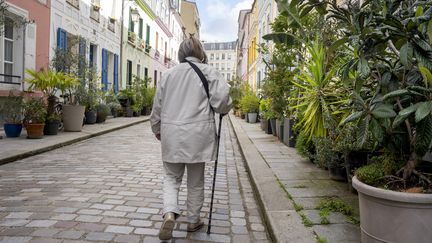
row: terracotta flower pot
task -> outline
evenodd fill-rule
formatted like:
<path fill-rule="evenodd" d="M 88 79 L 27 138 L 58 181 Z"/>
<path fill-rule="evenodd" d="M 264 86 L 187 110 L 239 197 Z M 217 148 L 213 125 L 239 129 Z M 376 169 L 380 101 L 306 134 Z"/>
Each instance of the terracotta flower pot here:
<path fill-rule="evenodd" d="M 43 138 L 44 134 L 44 129 L 45 125 L 44 123 L 40 124 L 36 124 L 28 123 L 27 125 L 26 123 L 27 137 L 27 138 L 32 139 L 38 139 Z"/>

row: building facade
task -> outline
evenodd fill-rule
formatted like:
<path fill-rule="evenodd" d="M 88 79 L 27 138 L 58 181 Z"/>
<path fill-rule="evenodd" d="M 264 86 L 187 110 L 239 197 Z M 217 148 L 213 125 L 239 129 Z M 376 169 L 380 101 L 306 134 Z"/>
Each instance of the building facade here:
<path fill-rule="evenodd" d="M 237 65 L 236 76 L 240 78 L 240 79 L 244 81 L 248 81 L 248 46 L 249 24 L 250 10 L 241 10 L 239 14 L 238 23 L 238 30 L 237 53 Z"/>
<path fill-rule="evenodd" d="M 235 40 L 234 42 L 228 42 L 208 43 L 204 43 L 204 48 L 208 57 L 208 64 L 213 67 L 220 72 L 225 79 L 229 81 L 234 79 L 236 77 L 237 57 L 237 52 L 236 48 L 237 44 Z"/>
<path fill-rule="evenodd" d="M 121 28 L 121 21 L 120 23 L 122 0 L 103 1 L 99 0 L 52 0 L 51 11 L 50 60 L 54 59 L 57 51 L 71 48 L 88 62 L 96 68 L 98 76 L 101 77 L 100 86 L 105 90 L 113 90 L 117 91 L 120 89 L 119 76 L 119 71 Z"/>
<path fill-rule="evenodd" d="M 164 71 L 177 64 L 176 58 L 179 45 L 184 38 L 183 29 L 183 24 L 180 17 L 180 2 L 164 0 L 160 1 L 152 0 L 136 0 L 134 1 L 125 1 L 123 4 L 123 24 L 122 57 L 121 68 L 122 78 L 121 87 L 124 88 L 132 84 L 134 76 L 141 77 L 148 77 L 152 79 L 151 85 L 155 86 L 160 79 Z"/>
<path fill-rule="evenodd" d="M 4 25 L 0 30 L 0 97 L 8 96 L 10 90 L 26 91 L 28 88 L 24 81 L 27 76 L 24 69 L 32 69 L 39 70 L 44 68 L 48 68 L 49 60 L 49 41 L 46 40 L 50 35 L 49 29 L 50 23 L 50 10 L 51 0 L 7 0 L 5 2 L 6 10 L 4 13 Z"/>
<path fill-rule="evenodd" d="M 257 41 L 260 37 L 258 35 L 258 4 L 256 0 L 253 3 L 249 16 L 248 37 L 247 41 L 248 45 L 248 65 L 247 72 L 248 82 L 252 90 L 256 91 L 258 86 L 257 79 L 257 58 L 258 50 Z"/>
<path fill-rule="evenodd" d="M 181 3 L 181 17 L 185 26 L 185 32 L 187 36 L 192 35 L 197 38 L 200 39 L 200 24 L 201 26 L 199 15 L 198 8 L 195 2 L 186 0 L 182 0 Z"/>

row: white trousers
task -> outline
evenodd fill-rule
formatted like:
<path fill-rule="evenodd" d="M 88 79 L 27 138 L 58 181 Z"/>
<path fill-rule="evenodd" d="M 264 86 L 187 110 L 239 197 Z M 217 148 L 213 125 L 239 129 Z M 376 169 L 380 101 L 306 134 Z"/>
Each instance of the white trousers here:
<path fill-rule="evenodd" d="M 178 217 L 181 213 L 178 203 L 178 195 L 185 169 L 185 166 L 187 169 L 187 203 L 188 221 L 191 223 L 195 223 L 199 221 L 200 215 L 204 200 L 204 173 L 205 163 L 172 163 L 164 162 L 165 177 L 163 183 L 163 198 L 164 206 L 163 213 L 174 212 Z"/>

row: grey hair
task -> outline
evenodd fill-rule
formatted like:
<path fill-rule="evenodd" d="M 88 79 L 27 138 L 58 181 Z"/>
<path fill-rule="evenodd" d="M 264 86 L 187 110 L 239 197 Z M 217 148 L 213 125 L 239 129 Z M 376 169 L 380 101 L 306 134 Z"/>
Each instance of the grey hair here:
<path fill-rule="evenodd" d="M 178 56 L 179 62 L 186 62 L 186 57 L 195 57 L 202 61 L 202 62 L 206 62 L 207 57 L 200 41 L 194 37 L 192 35 L 191 37 L 184 40 L 180 45 L 178 52 Z"/>

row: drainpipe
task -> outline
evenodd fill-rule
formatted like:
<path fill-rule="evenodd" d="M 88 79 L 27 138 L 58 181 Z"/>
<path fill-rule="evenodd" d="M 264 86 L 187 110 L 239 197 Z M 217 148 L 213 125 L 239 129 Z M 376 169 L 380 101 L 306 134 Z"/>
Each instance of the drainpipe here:
<path fill-rule="evenodd" d="M 25 59 L 26 51 L 26 28 L 27 24 L 24 24 L 23 27 L 23 53 L 22 74 L 22 90 L 24 93 L 25 89 L 25 83 L 24 79 L 25 71 L 25 63 L 26 57 Z"/>
<path fill-rule="evenodd" d="M 119 71 L 119 81 L 120 85 L 119 89 L 123 88 L 122 87 L 123 81 L 123 53 L 124 29 L 124 25 L 123 27 L 124 21 L 124 15 L 125 1 L 127 0 L 121 0 L 122 2 L 121 14 L 120 18 L 121 26 L 121 36 L 120 47 L 119 66 L 120 64 Z"/>

